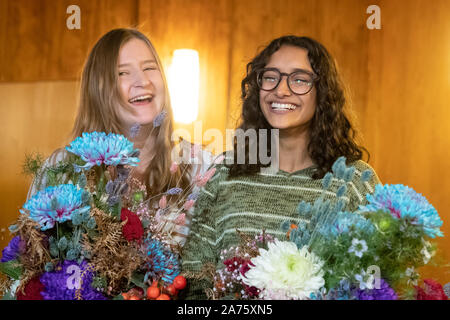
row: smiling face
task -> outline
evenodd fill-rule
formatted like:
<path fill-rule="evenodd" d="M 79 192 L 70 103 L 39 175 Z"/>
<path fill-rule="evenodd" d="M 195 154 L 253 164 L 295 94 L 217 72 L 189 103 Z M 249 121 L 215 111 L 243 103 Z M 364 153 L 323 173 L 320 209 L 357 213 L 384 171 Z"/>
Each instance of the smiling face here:
<path fill-rule="evenodd" d="M 289 89 L 286 76 L 284 76 L 279 84 L 274 90 L 270 91 L 260 90 L 259 96 L 261 109 L 266 119 L 273 128 L 282 130 L 298 128 L 307 128 L 314 114 L 316 106 L 316 89 L 313 87 L 311 91 L 304 95 L 295 94 Z M 290 74 L 300 69 L 314 73 L 309 61 L 307 50 L 299 47 L 294 46 L 284 45 L 271 56 L 265 68 L 276 68 L 282 73 Z"/>
<path fill-rule="evenodd" d="M 165 88 L 164 81 L 156 60 L 150 49 L 144 41 L 137 39 L 131 39 L 122 46 L 119 53 L 117 70 L 118 74 L 118 86 L 123 103 L 119 107 L 118 111 L 121 122 L 128 128 L 137 123 L 141 125 L 145 125 L 150 124 L 161 111 L 165 101 Z"/>

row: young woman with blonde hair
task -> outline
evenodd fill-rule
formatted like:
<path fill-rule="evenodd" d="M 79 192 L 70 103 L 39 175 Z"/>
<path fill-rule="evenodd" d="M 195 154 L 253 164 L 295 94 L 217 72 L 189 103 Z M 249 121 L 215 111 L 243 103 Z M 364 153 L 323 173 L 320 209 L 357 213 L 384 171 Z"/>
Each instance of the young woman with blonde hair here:
<path fill-rule="evenodd" d="M 174 186 L 187 190 L 196 174 L 205 172 L 211 161 L 211 155 L 200 150 L 199 156 L 202 160 L 200 164 L 181 163 L 175 170 L 171 170 L 172 160 L 172 152 L 176 146 L 172 140 L 173 126 L 173 118 L 168 89 L 162 65 L 154 46 L 144 34 L 134 29 L 114 29 L 102 36 L 94 46 L 89 55 L 82 71 L 79 107 L 72 133 L 73 140 L 86 132 L 100 132 L 121 134 L 128 138 L 140 152 L 138 166 L 131 169 L 130 176 L 145 185 L 149 205 L 155 207 L 154 200 L 158 200 L 158 196 Z M 63 147 L 55 151 L 45 162 L 44 167 L 53 166 L 67 157 L 68 153 Z M 185 225 L 177 225 L 173 233 L 175 241 L 183 245 L 189 230 L 189 218 Z M 35 179 L 28 193 L 28 199 L 38 191 L 46 187 L 45 177 Z"/>

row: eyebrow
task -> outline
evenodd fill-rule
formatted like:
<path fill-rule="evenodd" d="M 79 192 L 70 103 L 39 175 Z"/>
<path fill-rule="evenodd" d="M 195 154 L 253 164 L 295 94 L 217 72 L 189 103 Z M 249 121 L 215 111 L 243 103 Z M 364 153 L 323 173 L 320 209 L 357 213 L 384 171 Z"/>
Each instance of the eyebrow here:
<path fill-rule="evenodd" d="M 156 63 L 156 61 L 154 60 L 145 60 L 141 62 L 141 64 Z M 119 68 L 126 67 L 132 65 L 129 63 L 125 63 L 123 64 L 119 64 L 118 68 L 119 66 Z"/>
<path fill-rule="evenodd" d="M 294 68 L 293 71 L 294 72 L 300 71 L 308 73 L 314 74 L 314 71 L 310 70 L 312 71 L 300 68 Z"/>
<path fill-rule="evenodd" d="M 304 72 L 310 74 L 315 74 L 314 71 L 312 71 L 300 68 L 294 68 L 293 67 L 292 72 L 300 72 L 298 71 Z M 282 71 L 275 67 L 267 67 L 264 69 L 276 69 L 280 71 L 280 72 Z"/>

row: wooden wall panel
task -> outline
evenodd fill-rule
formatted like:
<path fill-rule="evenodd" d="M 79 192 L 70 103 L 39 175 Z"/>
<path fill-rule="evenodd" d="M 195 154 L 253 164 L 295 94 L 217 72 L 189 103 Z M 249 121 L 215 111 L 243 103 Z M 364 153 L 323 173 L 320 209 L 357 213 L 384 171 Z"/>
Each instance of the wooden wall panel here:
<path fill-rule="evenodd" d="M 0 234 L 0 244 L 2 248 L 6 245 L 10 235 L 6 228 L 15 220 L 25 200 L 31 180 L 22 174 L 22 165 L 26 154 L 39 152 L 45 157 L 50 155 L 55 149 L 63 146 L 70 142 L 70 133 L 73 123 L 77 106 L 79 83 L 74 81 L 63 81 L 59 82 L 40 82 L 0 84 L 0 95 L 1 99 L 0 110 L 0 128 L 2 156 L 0 158 L 0 166 L 2 170 L 0 176 L 0 200 L 1 204 L 0 225 L 0 230 L 5 229 Z"/>
<path fill-rule="evenodd" d="M 0 82 L 24 81 L 63 80 L 73 80 L 79 78 L 84 61 L 91 47 L 101 35 L 113 28 L 135 25 L 137 0 L 79 0 L 75 1 L 69 0 L 0 0 L 0 21 L 2 27 L 0 33 L 0 41 L 2 49 L 0 53 Z M 66 20 L 70 15 L 66 13 L 67 6 L 77 4 L 81 11 L 81 30 L 69 30 L 66 25 Z"/>
<path fill-rule="evenodd" d="M 216 129 L 225 132 L 227 117 L 229 86 L 229 65 L 230 35 L 234 30 L 231 25 L 230 17 L 232 1 L 228 0 L 211 1 L 207 0 L 196 0 L 187 2 L 183 0 L 158 1 L 154 0 L 139 0 L 139 28 L 147 33 L 158 52 L 166 71 L 171 62 L 173 51 L 177 49 L 186 48 L 194 49 L 199 52 L 200 66 L 200 88 L 198 125 L 201 121 L 203 130 Z M 194 125 L 176 124 L 176 128 L 185 129 L 190 133 L 192 141 L 194 137 Z M 212 143 L 212 140 L 202 142 L 207 144 Z M 197 136 L 197 144 L 201 137 Z"/>
<path fill-rule="evenodd" d="M 343 77 L 352 89 L 352 97 L 356 106 L 363 105 L 367 88 L 367 66 L 366 68 L 368 34 L 365 25 L 366 17 L 365 12 L 369 1 L 355 1 L 351 0 L 337 1 L 324 0 L 308 1 L 284 0 L 280 1 L 262 0 L 251 0 L 247 1 L 234 1 L 233 14 L 233 24 L 231 70 L 231 93 L 230 97 L 231 115 L 228 125 L 235 126 L 239 118 L 240 98 L 240 83 L 245 75 L 246 65 L 257 53 L 264 46 L 277 37 L 289 34 L 311 37 L 324 44 L 337 61 Z"/>
<path fill-rule="evenodd" d="M 450 187 L 450 40 L 450 1 L 446 0 L 339 0 L 246 0 L 191 0 L 94 0 L 60 1 L 42 0 L 0 0 L 0 83 L 0 128 L 3 138 L 0 147 L 8 152 L 0 158 L 1 168 L 9 168 L 0 175 L 2 211 L 0 229 L 5 229 L 14 218 L 25 197 L 29 182 L 19 174 L 25 151 L 40 151 L 45 154 L 67 142 L 76 107 L 78 87 L 77 81 L 59 82 L 78 79 L 86 55 L 99 36 L 116 27 L 138 25 L 147 33 L 157 49 L 165 67 L 169 65 L 173 50 L 187 47 L 199 50 L 201 67 L 201 89 L 199 118 L 204 130 L 216 128 L 223 132 L 237 125 L 240 108 L 240 83 L 245 73 L 245 67 L 261 47 L 274 38 L 286 34 L 308 35 L 322 42 L 334 57 L 351 94 L 352 105 L 364 144 L 371 153 L 371 163 L 384 183 L 402 183 L 410 186 L 428 198 L 443 218 L 446 238 L 439 240 L 443 260 L 450 261 L 450 198 L 446 195 Z M 66 28 L 66 7 L 77 3 L 81 8 L 82 29 L 71 31 Z M 366 8 L 372 4 L 380 5 L 382 30 L 366 29 Z M 430 269 L 425 272 L 443 282 L 448 282 L 450 274 L 443 270 Z M 176 124 L 176 128 L 186 128 L 193 135 L 193 126 Z M 1 233 L 0 246 L 6 245 L 6 240 Z"/>
<path fill-rule="evenodd" d="M 382 17 L 382 27 L 380 31 L 370 33 L 370 46 L 368 62 L 369 80 L 367 104 L 361 116 L 361 125 L 364 130 L 368 147 L 372 153 L 374 166 L 384 183 L 400 183 L 408 185 L 424 195 L 436 208 L 444 221 L 443 230 L 445 237 L 438 240 L 438 244 L 444 253 L 441 258 L 445 261 L 450 262 L 450 199 L 447 194 L 450 189 L 450 19 L 450 2 L 446 0 L 438 0 L 432 2 L 416 0 L 412 1 L 379 1 Z M 443 281 L 450 279 L 450 267 L 447 270 L 428 268 L 427 273 L 433 277 L 437 276 Z"/>

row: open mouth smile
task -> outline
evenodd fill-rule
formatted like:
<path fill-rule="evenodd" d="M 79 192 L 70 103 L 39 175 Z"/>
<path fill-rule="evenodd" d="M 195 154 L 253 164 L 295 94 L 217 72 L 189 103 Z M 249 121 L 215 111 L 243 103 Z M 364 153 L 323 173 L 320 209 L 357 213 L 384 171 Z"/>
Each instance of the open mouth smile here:
<path fill-rule="evenodd" d="M 140 95 L 132 98 L 128 100 L 129 103 L 137 106 L 146 104 L 151 102 L 154 96 L 147 94 L 144 95 Z"/>

